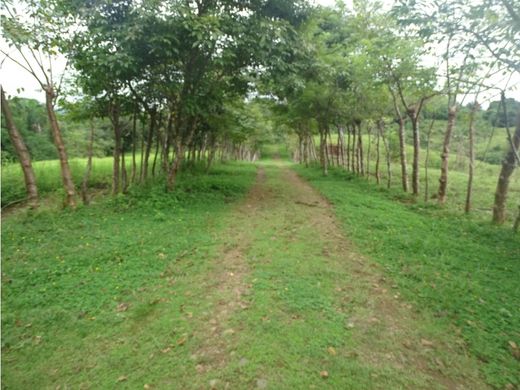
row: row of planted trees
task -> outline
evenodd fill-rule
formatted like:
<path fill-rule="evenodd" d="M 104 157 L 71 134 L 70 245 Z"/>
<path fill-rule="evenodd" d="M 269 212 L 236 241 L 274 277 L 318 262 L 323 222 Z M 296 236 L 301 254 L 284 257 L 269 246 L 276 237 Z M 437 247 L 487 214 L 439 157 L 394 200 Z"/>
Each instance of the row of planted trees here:
<path fill-rule="evenodd" d="M 51 67 L 57 55 L 66 57 L 71 76 L 66 85 L 75 102 L 64 107 L 77 110 L 84 119 L 92 121 L 97 117 L 109 118 L 114 137 L 112 192 L 116 194 L 125 190 L 130 183 L 146 182 L 150 176 L 162 175 L 167 191 L 173 191 L 180 168 L 195 161 L 205 160 L 208 170 L 214 158 L 258 159 L 259 129 L 263 130 L 261 108 L 248 96 L 259 72 L 270 67 L 272 60 L 290 52 L 293 27 L 299 23 L 305 10 L 304 3 L 279 1 L 259 2 L 213 1 L 116 1 L 74 2 L 55 0 L 48 2 L 21 2 L 19 10 L 7 1 L 2 8 L 3 33 L 10 47 L 2 52 L 37 80 L 45 94 L 47 111 L 60 164 L 67 205 L 74 207 L 77 194 L 55 110 L 58 97 L 64 92 L 63 83 L 56 81 Z M 25 174 L 28 197 L 33 206 L 37 205 L 37 189 L 27 149 L 16 140 L 22 140 L 10 118 L 8 103 L 3 97 L 4 114 Z M 132 156 L 131 173 L 127 172 L 124 146 L 129 143 Z M 85 192 L 91 165 L 92 153 L 90 149 L 86 175 L 81 188 Z M 95 127 L 91 126 L 91 144 Z"/>
<path fill-rule="evenodd" d="M 276 107 L 281 120 L 293 128 L 299 141 L 295 157 L 303 163 L 318 159 L 326 176 L 329 165 L 339 165 L 360 175 L 374 175 L 377 182 L 381 182 L 381 172 L 385 169 L 387 185 L 391 182 L 391 162 L 389 140 L 397 131 L 402 190 L 418 197 L 421 191 L 421 135 L 425 110 L 432 101 L 445 100 L 446 119 L 442 145 L 439 182 L 436 197 L 440 204 L 444 204 L 448 196 L 450 146 L 462 103 L 471 99 L 468 132 L 469 169 L 465 209 L 468 213 L 472 208 L 473 181 L 475 162 L 475 119 L 478 108 L 485 102 L 481 97 L 484 92 L 491 98 L 502 95 L 498 110 L 506 110 L 504 91 L 490 84 L 489 77 L 504 72 L 506 80 L 519 70 L 520 38 L 520 28 L 514 22 L 518 16 L 519 8 L 505 1 L 469 5 L 455 0 L 435 5 L 402 1 L 388 13 L 381 12 L 377 3 L 355 2 L 354 10 L 339 6 L 335 9 L 318 9 L 300 28 L 300 35 L 308 54 L 298 59 L 300 65 L 297 70 L 274 78 L 279 101 Z M 518 154 L 520 142 L 520 111 L 508 113 L 518 116 L 514 132 L 506 128 L 509 151 L 504 157 L 496 188 L 493 221 L 499 224 L 506 220 L 506 203 L 510 177 L 520 161 Z M 439 53 L 436 67 L 424 65 L 435 52 Z M 478 24 L 475 19 L 484 11 L 490 14 L 487 22 Z M 428 145 L 433 123 L 428 121 L 424 126 Z M 374 173 L 369 170 L 371 152 L 376 154 Z M 314 133 L 319 134 L 319 153 L 315 154 Z M 411 129 L 412 141 L 406 140 L 407 128 Z M 412 156 L 407 155 L 407 143 L 412 145 Z M 488 32 L 488 38 L 482 37 L 482 28 Z M 369 150 L 374 139 L 376 151 Z M 467 30 L 467 24 L 475 25 L 472 31 Z M 498 52 L 494 51 L 498 44 L 502 49 Z"/>

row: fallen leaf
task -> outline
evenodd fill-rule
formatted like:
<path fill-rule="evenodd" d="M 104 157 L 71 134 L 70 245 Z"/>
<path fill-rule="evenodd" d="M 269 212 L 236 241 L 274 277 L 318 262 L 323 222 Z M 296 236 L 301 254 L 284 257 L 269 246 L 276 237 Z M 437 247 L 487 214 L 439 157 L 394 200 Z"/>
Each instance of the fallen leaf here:
<path fill-rule="evenodd" d="M 116 311 L 119 312 L 123 312 L 128 310 L 129 306 L 129 304 L 125 303 L 121 303 L 117 306 Z"/>
<path fill-rule="evenodd" d="M 320 373 L 320 377 L 324 379 L 327 379 L 329 377 L 329 373 L 328 372 L 324 370 L 325 371 L 321 371 Z"/>
<path fill-rule="evenodd" d="M 146 390 L 148 390 L 152 389 L 152 386 L 148 384 L 144 384 L 143 388 Z"/>
<path fill-rule="evenodd" d="M 161 350 L 162 353 L 167 353 L 171 351 L 171 347 L 167 347 L 167 348 Z"/>
<path fill-rule="evenodd" d="M 328 349 L 327 350 L 330 355 L 335 356 L 336 356 L 337 353 L 334 347 L 328 347 Z"/>
<path fill-rule="evenodd" d="M 182 346 L 186 341 L 186 337 L 184 337 L 180 338 L 177 342 L 177 345 Z"/>
<path fill-rule="evenodd" d="M 127 380 L 127 376 L 123 375 L 117 378 L 117 382 L 122 382 Z"/>

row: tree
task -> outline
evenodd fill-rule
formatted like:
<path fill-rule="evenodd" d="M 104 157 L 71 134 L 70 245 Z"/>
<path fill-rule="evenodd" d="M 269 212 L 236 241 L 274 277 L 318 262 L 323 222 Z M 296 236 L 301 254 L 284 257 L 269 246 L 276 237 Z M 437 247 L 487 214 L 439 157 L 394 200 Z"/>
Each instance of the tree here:
<path fill-rule="evenodd" d="M 30 20 L 15 13 L 14 8 L 4 3 L 4 9 L 6 13 L 2 15 L 3 34 L 10 46 L 15 49 L 16 54 L 1 51 L 4 55 L 25 70 L 38 82 L 45 94 L 45 105 L 60 163 L 62 180 L 66 195 L 65 205 L 75 207 L 76 191 L 69 165 L 67 153 L 54 107 L 58 96 L 59 84 L 55 83 L 52 63 L 56 60 L 58 44 L 62 26 L 56 23 L 57 18 L 53 18 L 55 9 L 48 4 L 44 9 L 41 4 L 27 3 L 24 14 L 30 15 Z"/>
<path fill-rule="evenodd" d="M 2 86 L 0 84 L 1 104 L 9 135 L 19 160 L 23 172 L 29 207 L 36 208 L 39 206 L 38 192 L 35 175 L 32 167 L 31 158 L 24 141 L 14 122 L 12 114 Z"/>

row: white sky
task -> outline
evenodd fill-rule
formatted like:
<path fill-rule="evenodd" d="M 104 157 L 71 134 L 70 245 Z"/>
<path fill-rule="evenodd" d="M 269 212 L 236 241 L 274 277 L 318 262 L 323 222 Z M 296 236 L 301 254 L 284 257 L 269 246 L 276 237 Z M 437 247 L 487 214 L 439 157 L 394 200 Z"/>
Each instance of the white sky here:
<path fill-rule="evenodd" d="M 26 71 L 9 59 L 5 59 L 0 68 L 0 81 L 7 94 L 13 96 L 19 96 L 29 98 L 33 98 L 43 102 L 44 100 L 44 95 L 37 81 Z M 507 97 L 512 97 L 520 101 L 520 74 L 516 73 L 506 76 L 501 75 L 497 75 L 488 80 L 487 84 L 497 86 L 502 89 L 507 85 L 508 87 L 515 86 L 506 93 Z M 62 57 L 53 62 L 55 77 L 56 81 L 65 65 L 65 59 Z M 497 100 L 498 96 L 494 99 L 493 95 L 497 95 L 497 90 L 481 94 L 479 100 Z M 335 4 L 335 0 L 313 0 L 317 4 L 332 6 Z M 395 2 L 392 0 L 382 0 L 383 8 L 388 9 Z M 5 51 L 6 47 L 6 43 L 0 40 L 0 48 Z M 465 104 L 474 99 L 469 95 L 464 102 Z M 348 6 L 352 6 L 352 0 L 346 0 L 345 2 Z M 432 59 L 432 63 L 427 63 L 424 65 L 435 66 L 439 64 L 434 64 Z M 4 56 L 0 54 L 2 61 Z"/>

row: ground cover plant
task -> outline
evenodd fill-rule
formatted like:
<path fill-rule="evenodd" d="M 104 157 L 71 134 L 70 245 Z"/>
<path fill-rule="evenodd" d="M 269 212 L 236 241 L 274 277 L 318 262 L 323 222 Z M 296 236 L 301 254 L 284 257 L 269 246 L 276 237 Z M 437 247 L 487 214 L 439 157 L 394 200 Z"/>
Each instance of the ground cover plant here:
<path fill-rule="evenodd" d="M 134 379 L 144 381 L 159 370 L 183 370 L 183 360 L 168 360 L 153 369 L 143 362 L 153 361 L 151 353 L 162 355 L 159 349 L 167 349 L 171 344 L 181 347 L 183 334 L 189 333 L 190 326 L 182 307 L 190 290 L 194 293 L 211 264 L 206 261 L 215 251 L 214 232 L 222 228 L 222 215 L 233 201 L 245 195 L 255 176 L 255 167 L 251 165 L 219 165 L 210 175 L 186 174 L 179 183 L 181 189 L 175 194 L 165 195 L 163 185 L 158 184 L 132 192 L 123 198 L 103 199 L 89 207 L 69 212 L 46 210 L 17 214 L 2 223 L 2 384 L 7 388 L 37 388 L 84 385 L 112 387 L 122 375 L 135 374 Z"/>
<path fill-rule="evenodd" d="M 517 281 L 520 276 L 520 236 L 511 231 L 463 217 L 458 213 L 436 207 L 399 201 L 395 191 L 389 191 L 372 186 L 348 173 L 335 170 L 327 177 L 323 177 L 317 169 L 304 169 L 300 167 L 296 170 L 333 203 L 335 211 L 343 223 L 344 228 L 359 250 L 384 266 L 385 272 L 396 282 L 404 296 L 416 305 L 417 309 L 431 312 L 439 321 L 454 322 L 469 348 L 483 363 L 483 370 L 489 383 L 499 388 L 508 383 L 519 384 L 518 372 L 520 367 L 516 350 L 511 344 L 518 345 L 520 321 L 518 310 L 520 304 Z"/>

